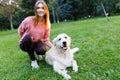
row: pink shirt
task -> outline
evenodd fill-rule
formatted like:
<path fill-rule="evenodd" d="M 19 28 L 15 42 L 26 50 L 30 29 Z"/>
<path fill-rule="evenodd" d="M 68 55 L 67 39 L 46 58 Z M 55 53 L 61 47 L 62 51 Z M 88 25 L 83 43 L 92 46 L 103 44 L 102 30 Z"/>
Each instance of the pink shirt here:
<path fill-rule="evenodd" d="M 21 37 L 21 40 L 26 34 L 30 34 L 31 36 L 32 38 L 33 36 L 33 42 L 42 41 L 49 47 L 52 47 L 52 44 L 49 39 L 50 35 L 50 28 L 48 29 L 47 30 L 45 26 L 47 25 L 43 24 L 38 24 L 35 28 L 34 26 L 34 22 L 32 18 L 30 17 L 28 17 L 24 19 L 20 25 L 18 29 L 18 32 Z"/>

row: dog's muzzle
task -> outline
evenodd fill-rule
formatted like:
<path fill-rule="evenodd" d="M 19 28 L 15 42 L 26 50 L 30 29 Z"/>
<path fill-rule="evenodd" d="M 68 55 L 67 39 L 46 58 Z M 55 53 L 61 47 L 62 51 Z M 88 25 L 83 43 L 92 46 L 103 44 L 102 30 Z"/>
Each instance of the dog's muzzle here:
<path fill-rule="evenodd" d="M 62 49 L 67 50 L 68 46 L 67 48 L 67 42 L 63 41 L 65 42 L 62 42 L 62 47 L 60 48 L 64 48 Z"/>

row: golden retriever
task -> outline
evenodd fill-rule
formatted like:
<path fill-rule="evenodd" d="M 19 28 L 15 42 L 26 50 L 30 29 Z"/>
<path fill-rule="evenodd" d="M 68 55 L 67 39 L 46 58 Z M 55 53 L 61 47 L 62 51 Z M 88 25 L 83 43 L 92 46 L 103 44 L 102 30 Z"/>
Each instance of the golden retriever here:
<path fill-rule="evenodd" d="M 78 52 L 79 50 L 79 48 L 75 47 L 77 48 L 70 49 L 71 39 L 67 34 L 63 33 L 61 34 L 60 34 L 56 37 L 54 38 L 53 43 L 54 46 L 47 52 L 46 51 L 46 55 L 45 59 L 47 63 L 53 66 L 54 71 L 61 75 L 66 79 L 69 80 L 67 79 L 71 79 L 71 77 L 68 73 L 67 75 L 67 71 L 66 68 L 68 67 L 72 67 L 72 68 L 74 72 L 78 72 L 78 66 L 76 60 L 74 60 L 74 53 Z"/>

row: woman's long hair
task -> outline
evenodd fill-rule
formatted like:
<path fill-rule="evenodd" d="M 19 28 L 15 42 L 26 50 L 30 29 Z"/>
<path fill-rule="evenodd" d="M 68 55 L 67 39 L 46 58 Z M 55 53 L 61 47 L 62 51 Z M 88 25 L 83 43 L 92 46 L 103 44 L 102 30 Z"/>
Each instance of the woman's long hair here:
<path fill-rule="evenodd" d="M 35 12 L 35 27 L 38 23 L 39 22 L 38 18 L 39 20 L 38 16 L 39 17 L 37 13 L 37 7 L 39 3 L 42 3 L 44 7 L 45 13 L 44 17 L 46 26 L 46 29 L 50 28 L 50 24 L 49 13 L 48 7 L 44 0 L 38 0 L 35 4 L 34 10 Z"/>

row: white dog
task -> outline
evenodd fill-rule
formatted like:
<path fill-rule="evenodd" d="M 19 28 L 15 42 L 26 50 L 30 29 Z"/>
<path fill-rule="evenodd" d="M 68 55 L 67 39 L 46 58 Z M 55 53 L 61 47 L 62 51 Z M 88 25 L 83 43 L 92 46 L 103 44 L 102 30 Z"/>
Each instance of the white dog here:
<path fill-rule="evenodd" d="M 67 74 L 67 72 L 66 68 L 68 67 L 72 67 L 75 73 L 76 71 L 77 73 L 78 69 L 77 63 L 74 59 L 74 52 L 75 54 L 78 50 L 79 52 L 79 48 L 70 49 L 71 39 L 67 34 L 63 33 L 64 34 L 59 34 L 55 39 L 54 37 L 53 44 L 54 45 L 46 54 L 46 58 L 45 58 L 47 63 L 53 66 L 54 71 L 61 75 L 66 79 L 69 80 L 67 79 L 71 79 L 71 76 Z"/>

